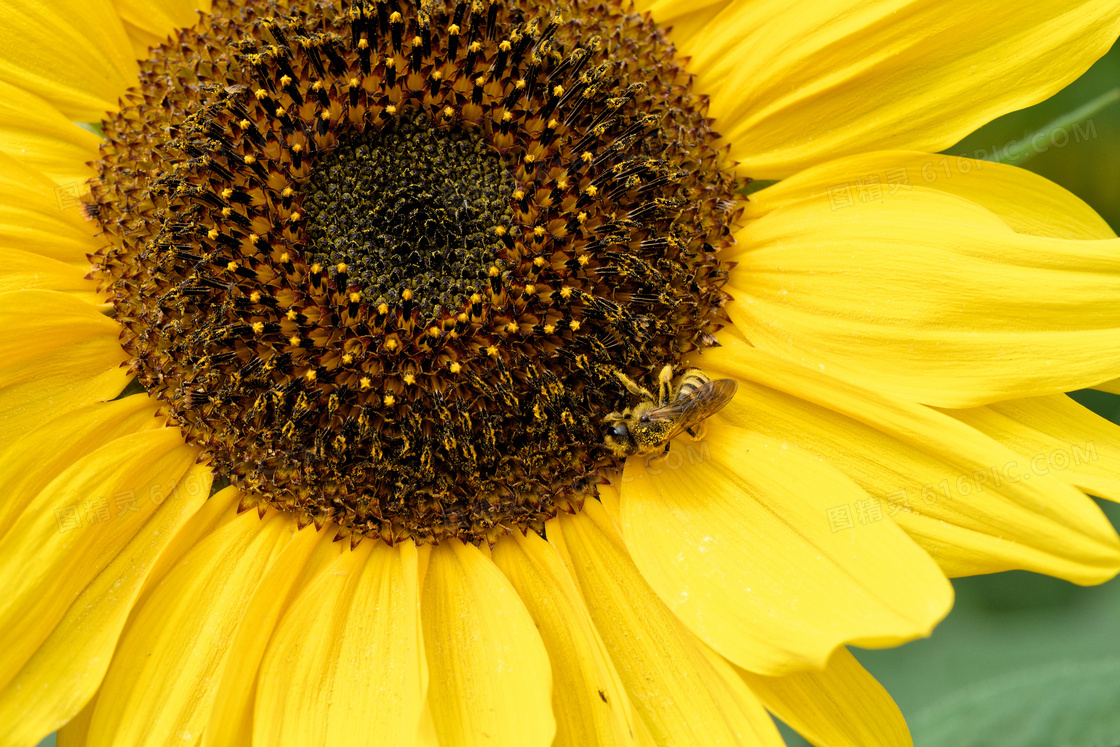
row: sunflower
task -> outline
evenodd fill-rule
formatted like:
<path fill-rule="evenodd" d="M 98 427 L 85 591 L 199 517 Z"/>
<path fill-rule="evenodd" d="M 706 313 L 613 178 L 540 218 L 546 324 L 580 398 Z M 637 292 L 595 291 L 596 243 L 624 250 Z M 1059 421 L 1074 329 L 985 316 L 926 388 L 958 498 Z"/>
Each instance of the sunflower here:
<path fill-rule="evenodd" d="M 910 737 L 897 707 L 845 646 L 886 647 L 928 634 L 953 603 L 948 577 L 1021 568 L 1093 585 L 1120 572 L 1120 539 L 1088 495 L 1120 498 L 1118 432 L 1063 394 L 1079 387 L 1115 388 L 1120 366 L 1120 243 L 1093 210 L 1056 185 L 1013 167 L 933 154 L 997 115 L 1044 99 L 1083 72 L 1120 35 L 1120 16 L 1104 3 L 968 8 L 945 3 L 592 2 L 340 0 L 62 0 L 0 4 L 0 234 L 3 238 L 0 499 L 0 742 L 28 746 L 60 726 L 59 744 L 781 744 L 772 713 L 818 744 L 906 744 Z M 695 432 L 626 459 L 604 442 L 607 417 L 633 406 L 666 365 L 672 382 L 692 366 L 738 392 Z M 745 197 L 751 178 L 777 182 Z"/>

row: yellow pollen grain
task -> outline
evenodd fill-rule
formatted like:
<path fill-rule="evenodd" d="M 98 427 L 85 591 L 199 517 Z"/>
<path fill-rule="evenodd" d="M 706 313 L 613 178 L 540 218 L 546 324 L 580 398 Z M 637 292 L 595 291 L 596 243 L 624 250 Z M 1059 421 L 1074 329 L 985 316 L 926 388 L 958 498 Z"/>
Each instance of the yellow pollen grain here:
<path fill-rule="evenodd" d="M 510 334 L 515 333 L 519 330 L 519 326 L 515 322 L 510 322 L 505 326 L 505 331 Z"/>
<path fill-rule="evenodd" d="M 522 90 L 526 88 L 527 82 L 523 79 L 519 79 L 514 86 L 518 90 Z"/>
<path fill-rule="evenodd" d="M 259 335 L 263 333 L 265 326 L 263 322 L 258 321 L 252 324 L 252 330 L 255 335 Z"/>
<path fill-rule="evenodd" d="M 236 261 L 232 261 L 227 264 L 226 269 L 231 272 L 234 272 L 240 268 L 240 265 Z"/>
<path fill-rule="evenodd" d="M 372 380 L 368 377 L 362 377 L 359 381 L 360 389 L 364 391 L 370 389 L 372 386 Z"/>
<path fill-rule="evenodd" d="M 552 335 L 555 331 L 555 325 L 551 324 L 546 324 L 543 329 L 545 334 Z"/>
<path fill-rule="evenodd" d="M 357 292 L 351 292 L 348 297 L 350 302 L 355 304 L 360 302 L 361 298 L 361 294 Z"/>
<path fill-rule="evenodd" d="M 458 362 L 451 362 L 449 366 L 450 373 L 456 374 L 460 372 L 462 367 Z"/>
<path fill-rule="evenodd" d="M 449 118 L 453 117 L 455 112 L 454 108 L 449 105 L 443 109 L 442 113 L 444 118 Z"/>
<path fill-rule="evenodd" d="M 460 34 L 461 28 L 456 24 L 451 24 L 447 30 L 449 35 L 453 35 L 452 36 Z"/>
<path fill-rule="evenodd" d="M 247 119 L 243 119 L 238 122 L 239 128 L 243 130 L 247 130 L 252 127 L 252 123 Z"/>
<path fill-rule="evenodd" d="M 488 356 L 492 357 L 496 357 L 499 353 L 497 346 L 491 345 L 486 348 L 486 352 Z"/>
<path fill-rule="evenodd" d="M 224 207 L 221 211 L 222 216 L 227 218 L 231 216 L 233 211 L 231 207 Z"/>
<path fill-rule="evenodd" d="M 499 237 L 507 235 L 507 230 L 505 226 L 498 225 L 494 227 L 494 233 Z M 492 270 L 495 268 L 491 268 Z"/>
<path fill-rule="evenodd" d="M 291 149 L 293 153 L 297 154 L 302 153 L 303 149 L 303 145 L 298 143 L 293 145 Z"/>
<path fill-rule="evenodd" d="M 538 226 L 533 229 L 534 235 L 539 238 L 544 236 L 546 234 L 546 230 L 543 226 Z"/>
<path fill-rule="evenodd" d="M 562 298 L 567 299 L 571 297 L 573 290 L 570 286 L 564 286 L 560 291 Z"/>
<path fill-rule="evenodd" d="M 554 129 L 559 125 L 558 120 L 554 119 L 550 119 L 547 125 L 548 129 Z"/>
<path fill-rule="evenodd" d="M 481 304 L 482 300 L 481 295 L 477 293 L 473 293 L 470 298 L 472 305 Z"/>
<path fill-rule="evenodd" d="M 565 90 L 562 85 L 556 85 L 552 90 L 553 95 L 558 97 L 562 95 Z"/>
<path fill-rule="evenodd" d="M 257 88 L 254 92 L 255 97 L 259 100 L 263 100 L 269 97 L 268 91 L 262 88 Z"/>
<path fill-rule="evenodd" d="M 406 288 L 402 293 L 402 298 L 404 301 L 408 301 L 412 300 L 413 296 L 413 292 L 409 289 Z"/>
<path fill-rule="evenodd" d="M 423 39 L 418 36 L 414 36 L 412 43 L 412 47 L 420 47 L 423 43 Z"/>
<path fill-rule="evenodd" d="M 576 261 L 582 266 L 586 266 L 589 262 L 589 258 L 585 255 L 580 255 Z"/>
<path fill-rule="evenodd" d="M 284 188 L 281 192 L 281 196 L 285 198 L 291 198 L 295 194 L 293 189 L 289 186 Z"/>
<path fill-rule="evenodd" d="M 469 51 L 476 53 L 480 51 L 482 46 L 480 41 L 475 41 L 470 44 Z"/>
<path fill-rule="evenodd" d="M 585 192 L 588 196 L 592 197 L 596 196 L 598 192 L 598 188 L 594 185 L 590 185 L 586 188 Z"/>
<path fill-rule="evenodd" d="M 532 154 L 528 153 L 524 156 L 525 163 L 531 164 L 536 161 L 536 156 Z"/>
<path fill-rule="evenodd" d="M 377 310 L 378 314 L 383 316 L 387 314 L 389 309 L 387 304 L 383 302 L 378 305 Z"/>
<path fill-rule="evenodd" d="M 283 252 L 280 257 L 280 263 L 286 263 L 290 262 L 290 256 L 288 252 Z"/>
<path fill-rule="evenodd" d="M 512 198 L 519 201 L 524 199 L 525 195 L 524 191 L 520 189 L 516 189 L 512 194 Z"/>
<path fill-rule="evenodd" d="M 318 376 L 314 370 L 308 370 L 305 375 L 305 379 L 310 383 L 314 382 Z"/>
<path fill-rule="evenodd" d="M 262 296 L 260 291 L 253 291 L 250 295 L 250 301 L 254 304 L 259 303 Z"/>
<path fill-rule="evenodd" d="M 223 189 L 220 193 L 222 198 L 228 200 L 232 196 L 233 192 L 232 188 L 227 187 Z"/>
<path fill-rule="evenodd" d="M 502 115 L 502 120 L 507 122 L 512 121 L 513 116 L 512 115 L 509 111 L 505 111 Z"/>
<path fill-rule="evenodd" d="M 317 92 L 322 91 L 324 87 L 322 81 L 317 80 L 312 83 L 311 88 L 312 91 Z"/>
<path fill-rule="evenodd" d="M 294 335 L 289 338 L 289 344 L 293 347 L 298 347 L 300 342 L 300 338 L 298 335 Z"/>
<path fill-rule="evenodd" d="M 438 81 L 442 80 L 443 76 L 442 71 L 437 70 L 433 71 L 430 77 L 433 81 Z"/>
<path fill-rule="evenodd" d="M 440 328 L 434 326 L 429 328 L 428 333 L 430 337 L 435 338 L 439 336 L 441 332 Z"/>
<path fill-rule="evenodd" d="M 257 159 L 252 154 L 244 156 L 243 160 L 245 164 L 250 165 L 255 164 Z"/>
<path fill-rule="evenodd" d="M 358 47 L 361 51 L 369 48 L 369 43 L 367 38 L 363 37 L 358 41 Z"/>
<path fill-rule="evenodd" d="M 539 269 L 544 267 L 546 263 L 543 257 L 537 256 L 533 261 L 534 266 Z"/>
<path fill-rule="evenodd" d="M 570 323 L 570 327 L 573 332 L 580 330 L 580 323 L 578 320 L 574 320 Z"/>
<path fill-rule="evenodd" d="M 385 348 L 390 351 L 395 351 L 398 346 L 398 341 L 394 338 L 389 338 L 385 343 Z"/>
<path fill-rule="evenodd" d="M 298 312 L 293 308 L 286 311 L 286 318 L 290 321 L 295 321 L 298 317 Z"/>
<path fill-rule="evenodd" d="M 383 397 L 383 402 L 386 406 L 390 406 L 394 405 L 396 400 L 394 395 L 392 393 L 388 393 Z"/>
<path fill-rule="evenodd" d="M 534 284 L 527 284 L 524 288 L 524 293 L 527 295 L 532 295 L 536 293 L 536 289 Z"/>
<path fill-rule="evenodd" d="M 338 274 L 345 274 L 348 272 L 348 268 L 347 264 L 341 262 L 336 265 L 335 269 Z"/>
<path fill-rule="evenodd" d="M 577 221 L 582 224 L 588 219 L 588 214 L 582 211 L 577 214 Z"/>
<path fill-rule="evenodd" d="M 289 220 L 293 223 L 297 223 L 301 220 L 302 216 L 299 212 L 293 212 L 290 216 Z"/>
<path fill-rule="evenodd" d="M 329 111 L 323 111 L 320 115 L 320 119 L 325 120 L 323 121 L 328 121 L 331 119 L 331 115 Z"/>
<path fill-rule="evenodd" d="M 507 52 L 511 50 L 512 46 L 508 40 L 503 40 L 499 45 L 499 51 Z"/>
<path fill-rule="evenodd" d="M 581 160 L 587 163 L 591 162 L 593 159 L 593 154 L 589 151 L 584 151 L 581 155 Z"/>
<path fill-rule="evenodd" d="M 562 190 L 567 188 L 570 184 L 566 178 L 562 178 L 557 181 L 557 187 Z"/>
<path fill-rule="evenodd" d="M 396 58 L 388 56 L 385 59 L 385 64 L 387 68 L 392 69 L 396 68 Z"/>
<path fill-rule="evenodd" d="M 498 277 L 500 274 L 500 269 L 496 266 L 491 266 L 488 271 L 489 277 Z"/>
<path fill-rule="evenodd" d="M 351 353 L 345 353 L 341 358 L 343 365 L 349 365 L 353 363 L 354 358 Z"/>
<path fill-rule="evenodd" d="M 481 87 L 485 84 L 485 77 L 481 75 L 475 78 L 474 83 L 476 86 Z"/>
<path fill-rule="evenodd" d="M 400 12 L 394 11 L 389 18 L 390 23 L 402 23 L 403 18 Z"/>
<path fill-rule="evenodd" d="M 350 88 L 356 88 L 360 86 L 360 81 L 356 78 L 352 78 L 348 81 Z"/>
<path fill-rule="evenodd" d="M 212 240 L 216 240 L 220 236 L 220 232 L 216 229 L 210 229 L 207 234 L 208 238 Z"/>
<path fill-rule="evenodd" d="M 394 105 L 389 105 L 385 108 L 385 112 L 390 115 L 395 115 L 397 111 L 397 107 Z"/>
<path fill-rule="evenodd" d="M 404 384 L 409 385 L 415 384 L 415 375 L 411 372 L 406 372 L 402 378 Z"/>
<path fill-rule="evenodd" d="M 318 274 L 322 272 L 323 266 L 319 263 L 313 263 L 310 268 L 310 271 L 314 274 Z"/>
<path fill-rule="evenodd" d="M 458 322 L 462 323 L 466 323 L 469 318 L 466 312 L 460 312 L 456 318 Z"/>
<path fill-rule="evenodd" d="M 254 233 L 250 233 L 248 237 L 249 242 L 254 245 L 258 243 L 260 239 L 260 236 Z"/>

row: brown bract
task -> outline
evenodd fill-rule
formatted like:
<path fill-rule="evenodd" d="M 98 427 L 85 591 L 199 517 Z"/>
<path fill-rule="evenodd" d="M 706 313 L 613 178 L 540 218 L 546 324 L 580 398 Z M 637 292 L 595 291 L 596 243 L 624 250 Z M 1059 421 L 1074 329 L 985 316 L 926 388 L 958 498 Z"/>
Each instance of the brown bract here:
<path fill-rule="evenodd" d="M 429 4 L 299 2 L 216 2 L 211 16 L 154 51 L 119 113 L 104 123 L 106 139 L 89 209 L 104 229 L 105 247 L 92 259 L 123 328 L 122 343 L 143 386 L 167 403 L 167 415 L 251 501 L 297 512 L 307 521 L 334 522 L 356 538 L 490 541 L 511 528 L 539 530 L 559 510 L 576 510 L 617 460 L 602 445 L 601 418 L 628 398 L 614 371 L 641 379 L 706 344 L 722 323 L 726 269 L 717 252 L 730 243 L 738 187 L 680 60 L 656 24 L 613 3 L 541 7 L 537 2 Z"/>

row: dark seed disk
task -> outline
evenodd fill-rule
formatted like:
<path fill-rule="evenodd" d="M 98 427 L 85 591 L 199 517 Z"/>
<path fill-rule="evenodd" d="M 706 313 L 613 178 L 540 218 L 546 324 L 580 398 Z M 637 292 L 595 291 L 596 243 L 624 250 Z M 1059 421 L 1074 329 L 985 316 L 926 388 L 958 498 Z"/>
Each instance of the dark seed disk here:
<path fill-rule="evenodd" d="M 355 535 L 432 542 L 452 536 L 481 543 L 513 529 L 538 531 L 559 510 L 577 510 L 616 461 L 602 445 L 601 419 L 629 397 L 613 372 L 641 379 L 713 340 L 724 319 L 720 249 L 732 242 L 738 187 L 704 109 L 661 29 L 616 1 L 545 7 L 534 1 L 433 3 L 295 1 L 281 6 L 263 0 L 217 0 L 210 16 L 153 52 L 118 114 L 109 119 L 89 212 L 104 228 L 105 247 L 92 259 L 123 328 L 122 343 L 144 388 L 166 402 L 167 415 L 248 498 Z"/>

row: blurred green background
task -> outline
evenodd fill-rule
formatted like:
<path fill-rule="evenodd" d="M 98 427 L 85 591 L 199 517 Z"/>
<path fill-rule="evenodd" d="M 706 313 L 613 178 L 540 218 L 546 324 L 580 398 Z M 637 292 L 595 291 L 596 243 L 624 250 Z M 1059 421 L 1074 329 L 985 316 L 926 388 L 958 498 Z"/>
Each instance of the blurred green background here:
<path fill-rule="evenodd" d="M 917 747 L 1117 747 L 1120 743 L 1120 577 L 1099 587 L 1082 588 L 1061 580 L 1022 572 L 953 580 L 957 596 L 953 611 L 929 638 L 892 650 L 853 652 L 891 694 L 908 720 Z M 1031 170 L 1061 185 L 1089 203 L 1120 234 L 1120 104 L 1114 104 L 1067 128 L 1065 135 L 1037 140 L 1042 147 L 1028 150 L 1028 158 L 1008 162 Z M 973 157 L 1026 137 L 1120 84 L 1120 43 L 1083 76 L 1047 102 L 998 118 L 945 153 Z M 1108 419 L 1120 423 L 1120 396 L 1085 390 L 1072 396 Z M 1115 526 L 1120 527 L 1120 505 L 1098 501 Z M 788 730 L 783 731 L 790 745 L 808 744 Z"/>
<path fill-rule="evenodd" d="M 1063 581 L 1023 572 L 954 580 L 957 597 L 953 611 L 929 639 L 884 651 L 854 651 L 861 662 L 892 694 L 907 719 L 917 747 L 1120 747 L 1120 578 L 1098 587 L 1081 588 Z M 1057 182 L 1087 202 L 1120 234 L 1120 105 L 1115 104 L 1066 129 L 1068 137 L 1041 140 L 1043 146 L 1014 163 Z M 996 120 L 948 150 L 949 154 L 974 157 L 1028 136 L 1054 120 L 1120 85 L 1120 44 L 1079 79 L 1046 102 Z M 1120 397 L 1099 392 L 1079 392 L 1074 397 L 1103 416 L 1120 423 Z M 1115 525 L 1120 528 L 1120 505 L 1099 502 Z M 808 744 L 783 727 L 789 745 Z M 41 747 L 54 744 L 53 734 Z"/>

